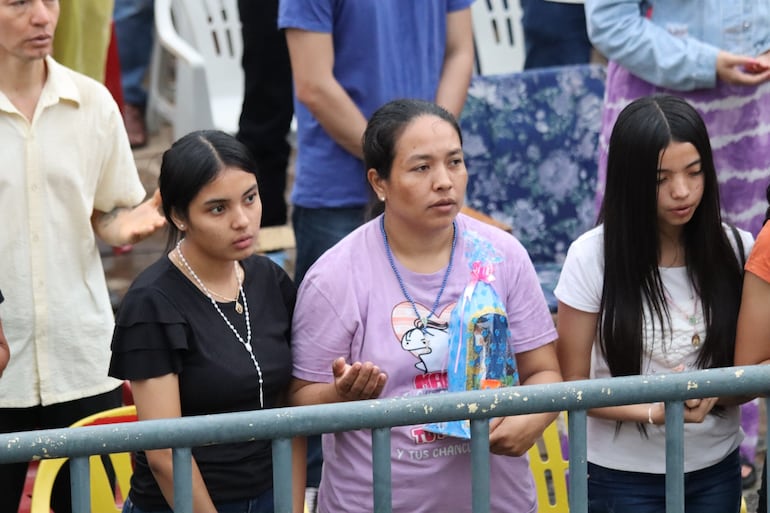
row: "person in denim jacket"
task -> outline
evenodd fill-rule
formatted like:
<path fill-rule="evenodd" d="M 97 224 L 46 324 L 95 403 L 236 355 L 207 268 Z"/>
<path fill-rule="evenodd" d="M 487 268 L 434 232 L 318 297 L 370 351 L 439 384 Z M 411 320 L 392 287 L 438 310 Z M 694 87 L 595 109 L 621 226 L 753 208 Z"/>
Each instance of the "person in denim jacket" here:
<path fill-rule="evenodd" d="M 770 126 L 770 3 L 765 0 L 748 0 L 740 2 L 728 2 L 717 0 L 587 0 L 585 4 L 588 34 L 595 47 L 609 59 L 606 94 L 600 143 L 601 153 L 599 183 L 603 183 L 609 134 L 620 110 L 633 99 L 657 93 L 675 94 L 688 100 L 703 117 L 713 141 L 714 159 L 717 165 L 722 209 L 725 220 L 757 235 L 764 218 L 764 186 L 770 178 L 770 153 L 755 150 L 766 144 L 763 138 Z"/>

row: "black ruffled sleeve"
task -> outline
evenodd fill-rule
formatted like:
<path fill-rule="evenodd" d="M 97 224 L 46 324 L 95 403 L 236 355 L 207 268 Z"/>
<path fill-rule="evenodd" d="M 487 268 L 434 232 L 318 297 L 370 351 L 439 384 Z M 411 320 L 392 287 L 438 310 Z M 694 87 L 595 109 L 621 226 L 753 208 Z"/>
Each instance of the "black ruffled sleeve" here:
<path fill-rule="evenodd" d="M 135 380 L 146 379 L 181 372 L 183 354 L 188 348 L 188 324 L 176 308 L 159 290 L 148 287 L 129 290 L 122 302 L 116 324 L 112 342 L 112 356 L 109 369 L 109 375 L 118 379 Z"/>

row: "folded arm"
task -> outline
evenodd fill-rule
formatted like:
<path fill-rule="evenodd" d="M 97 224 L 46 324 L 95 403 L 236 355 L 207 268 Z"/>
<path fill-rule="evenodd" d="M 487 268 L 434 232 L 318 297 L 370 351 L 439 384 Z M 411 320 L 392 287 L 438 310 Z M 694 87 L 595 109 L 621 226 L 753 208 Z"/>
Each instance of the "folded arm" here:
<path fill-rule="evenodd" d="M 755 85 L 770 78 L 770 72 L 765 71 L 758 73 L 747 70 L 759 63 L 754 56 L 732 54 L 689 35 L 676 35 L 641 15 L 639 0 L 586 0 L 585 5 L 588 34 L 591 41 L 606 57 L 618 63 L 639 77 L 655 85 L 682 91 L 715 87 L 717 78 L 729 83 L 744 85 Z"/>
<path fill-rule="evenodd" d="M 559 333 L 557 348 L 558 357 L 565 381 L 585 380 L 590 378 L 592 348 L 597 331 L 598 313 L 583 312 L 559 301 L 557 329 Z M 594 417 L 612 420 L 633 422 L 647 424 L 665 424 L 665 410 L 663 402 L 653 402 L 591 409 L 587 413 Z M 702 422 L 717 402 L 716 398 L 686 400 L 684 414 L 685 422 Z"/>

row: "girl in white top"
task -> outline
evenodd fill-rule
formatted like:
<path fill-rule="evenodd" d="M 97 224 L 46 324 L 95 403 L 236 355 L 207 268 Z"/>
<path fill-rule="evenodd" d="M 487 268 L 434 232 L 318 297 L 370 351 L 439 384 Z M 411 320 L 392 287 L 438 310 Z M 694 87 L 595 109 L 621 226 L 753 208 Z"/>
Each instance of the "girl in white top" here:
<path fill-rule="evenodd" d="M 741 273 L 737 247 L 749 251 L 752 241 L 751 234 L 732 230 L 721 223 L 716 173 L 707 131 L 701 118 L 689 104 L 675 96 L 656 96 L 637 99 L 621 112 L 610 139 L 606 191 L 597 227 L 582 235 L 571 245 L 555 293 L 558 299 L 559 361 L 566 380 L 663 373 L 731 365 L 740 295 Z M 588 420 L 589 512 L 657 512 L 665 510 L 665 415 L 663 403 L 627 405 L 590 410 Z M 688 513 L 739 511 L 741 493 L 738 448 L 741 439 L 738 407 L 717 398 L 687 400 L 685 407 L 685 502 Z"/>

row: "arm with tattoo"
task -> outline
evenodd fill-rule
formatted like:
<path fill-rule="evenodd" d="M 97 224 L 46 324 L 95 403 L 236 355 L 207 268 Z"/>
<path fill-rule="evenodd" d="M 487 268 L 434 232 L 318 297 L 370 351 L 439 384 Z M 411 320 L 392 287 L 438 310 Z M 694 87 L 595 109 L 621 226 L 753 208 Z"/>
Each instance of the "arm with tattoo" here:
<path fill-rule="evenodd" d="M 92 213 L 91 222 L 97 236 L 110 245 L 117 246 L 136 243 L 149 236 L 166 223 L 159 210 L 161 200 L 158 190 L 152 197 L 134 208 L 127 208 L 119 207 L 107 212 L 103 212 L 96 210 Z"/>

